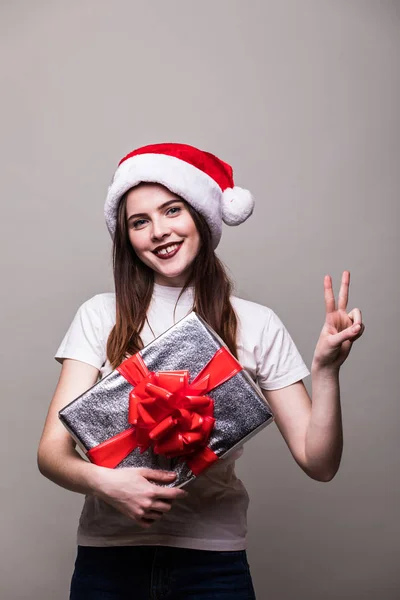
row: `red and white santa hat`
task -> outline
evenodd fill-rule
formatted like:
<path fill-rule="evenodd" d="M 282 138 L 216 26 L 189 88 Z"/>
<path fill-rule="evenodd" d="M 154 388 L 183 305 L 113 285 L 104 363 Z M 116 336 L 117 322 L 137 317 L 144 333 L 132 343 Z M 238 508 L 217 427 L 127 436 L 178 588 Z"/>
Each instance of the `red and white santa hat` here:
<path fill-rule="evenodd" d="M 221 237 L 223 220 L 227 225 L 237 225 L 245 221 L 253 212 L 254 202 L 250 192 L 234 185 L 232 167 L 215 156 L 189 145 L 176 143 L 160 143 L 139 148 L 126 155 L 120 162 L 109 187 L 104 210 L 107 227 L 112 238 L 115 232 L 117 209 L 121 198 L 128 190 L 142 182 L 159 183 L 188 202 L 193 208 L 203 215 L 210 226 L 214 247 L 217 247 Z"/>

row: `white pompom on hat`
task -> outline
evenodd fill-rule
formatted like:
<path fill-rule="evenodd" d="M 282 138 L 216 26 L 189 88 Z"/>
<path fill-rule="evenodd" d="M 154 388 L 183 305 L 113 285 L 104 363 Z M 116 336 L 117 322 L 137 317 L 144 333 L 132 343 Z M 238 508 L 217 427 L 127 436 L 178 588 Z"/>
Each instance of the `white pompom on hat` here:
<path fill-rule="evenodd" d="M 174 143 L 162 143 L 141 147 L 127 154 L 120 162 L 109 187 L 104 209 L 106 223 L 111 236 L 114 237 L 118 205 L 121 198 L 128 190 L 143 182 L 159 183 L 186 201 L 206 219 L 211 229 L 214 248 L 218 245 L 222 232 L 222 221 L 231 226 L 238 225 L 243 222 L 252 214 L 254 207 L 254 200 L 250 192 L 234 185 L 232 167 L 215 156 L 189 145 Z"/>

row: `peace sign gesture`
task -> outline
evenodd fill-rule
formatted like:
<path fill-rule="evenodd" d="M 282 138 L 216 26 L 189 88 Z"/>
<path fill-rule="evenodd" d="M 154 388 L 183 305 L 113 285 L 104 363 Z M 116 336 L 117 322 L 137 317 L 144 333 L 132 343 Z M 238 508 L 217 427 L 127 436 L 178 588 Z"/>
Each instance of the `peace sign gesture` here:
<path fill-rule="evenodd" d="M 353 309 L 347 314 L 347 308 L 349 293 L 350 275 L 350 271 L 344 271 L 342 277 L 341 285 L 338 298 L 338 304 L 336 309 L 335 299 L 332 287 L 332 280 L 329 274 L 324 277 L 324 294 L 326 310 L 325 322 L 315 349 L 313 360 L 313 365 L 317 367 L 328 367 L 334 369 L 339 369 L 348 356 L 354 341 L 361 337 L 365 329 L 362 319 L 361 311 L 357 308 Z"/>

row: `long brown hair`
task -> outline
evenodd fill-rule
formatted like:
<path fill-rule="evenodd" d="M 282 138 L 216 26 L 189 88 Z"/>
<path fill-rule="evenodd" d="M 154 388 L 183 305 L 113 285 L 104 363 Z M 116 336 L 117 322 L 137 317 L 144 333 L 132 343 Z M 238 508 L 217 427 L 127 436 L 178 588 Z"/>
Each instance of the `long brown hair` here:
<path fill-rule="evenodd" d="M 145 323 L 147 313 L 152 297 L 154 282 L 154 271 L 138 258 L 130 242 L 126 220 L 126 212 L 127 192 L 121 199 L 118 207 L 116 228 L 113 245 L 113 265 L 116 299 L 116 323 L 109 336 L 107 344 L 107 356 L 114 370 L 128 355 L 132 355 L 144 347 L 140 334 Z M 234 356 L 237 357 L 236 335 L 237 331 L 237 318 L 230 301 L 232 285 L 223 265 L 213 250 L 210 228 L 202 215 L 185 202 L 187 208 L 193 219 L 200 236 L 200 249 L 192 264 L 191 271 L 179 297 L 189 285 L 194 285 L 194 299 L 193 308 L 216 332 L 224 341 Z"/>

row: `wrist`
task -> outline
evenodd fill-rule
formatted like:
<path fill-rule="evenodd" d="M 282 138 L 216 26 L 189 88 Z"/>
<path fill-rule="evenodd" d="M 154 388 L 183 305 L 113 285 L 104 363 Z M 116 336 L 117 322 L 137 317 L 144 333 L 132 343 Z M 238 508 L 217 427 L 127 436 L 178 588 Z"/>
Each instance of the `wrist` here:
<path fill-rule="evenodd" d="M 327 378 L 338 378 L 339 376 L 340 367 L 338 366 L 326 365 L 322 365 L 317 362 L 314 359 L 311 366 L 311 376 L 321 376 Z"/>
<path fill-rule="evenodd" d="M 91 464 L 92 468 L 88 471 L 87 482 L 89 489 L 90 494 L 98 496 L 102 496 L 104 492 L 105 483 L 107 479 L 107 472 L 109 469 L 97 465 Z"/>

